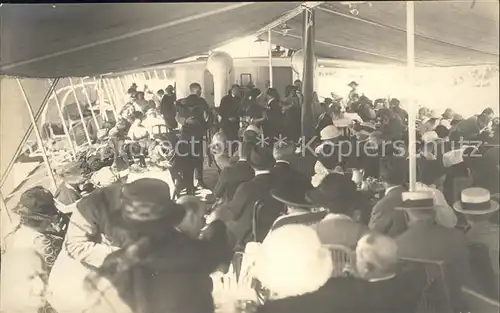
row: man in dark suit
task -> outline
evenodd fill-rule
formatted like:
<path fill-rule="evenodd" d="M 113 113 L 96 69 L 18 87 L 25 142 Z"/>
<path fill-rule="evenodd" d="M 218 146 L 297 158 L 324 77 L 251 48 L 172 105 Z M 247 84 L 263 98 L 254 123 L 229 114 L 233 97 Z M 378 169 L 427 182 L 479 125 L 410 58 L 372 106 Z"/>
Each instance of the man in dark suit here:
<path fill-rule="evenodd" d="M 404 192 L 402 195 L 402 201 L 401 206 L 397 209 L 407 213 L 408 219 L 408 230 L 397 237 L 396 240 L 400 257 L 405 258 L 417 259 L 444 262 L 445 277 L 447 278 L 447 283 L 451 293 L 451 301 L 457 312 L 463 309 L 461 302 L 461 286 L 466 283 L 470 285 L 471 281 L 470 256 L 466 238 L 463 232 L 455 228 L 447 228 L 441 225 L 436 222 L 436 211 L 434 202 L 433 193 L 425 192 Z"/>
<path fill-rule="evenodd" d="M 162 98 L 161 101 L 160 107 L 160 111 L 164 118 L 167 124 L 174 124 L 176 129 L 177 127 L 176 114 L 176 110 L 175 103 L 177 99 L 172 85 L 168 85 L 166 89 L 166 92 Z"/>
<path fill-rule="evenodd" d="M 270 171 L 274 164 L 274 160 L 271 150 L 265 147 L 255 146 L 249 153 L 248 161 L 255 172 L 255 176 L 251 181 L 241 184 L 238 188 L 231 202 L 229 202 L 226 208 L 229 212 L 229 217 L 227 223 L 229 234 L 234 247 L 239 248 L 243 247 L 251 240 L 255 240 L 261 242 L 269 231 L 273 223 L 284 211 L 284 206 L 271 196 L 270 191 L 272 188 L 272 177 Z M 262 201 L 263 205 L 254 222 L 254 209 L 257 201 Z M 256 227 L 252 227 L 255 221 Z"/>
<path fill-rule="evenodd" d="M 232 141 L 238 139 L 238 135 L 240 119 L 239 119 L 241 103 L 242 101 L 240 97 L 241 93 L 238 85 L 233 85 L 231 89 L 229 94 L 223 97 L 217 111 L 221 118 L 221 126 L 228 139 Z"/>
<path fill-rule="evenodd" d="M 385 185 L 385 196 L 377 202 L 377 203 L 373 208 L 369 224 L 370 229 L 389 236 L 394 237 L 402 233 L 407 229 L 406 220 L 404 212 L 395 210 L 395 208 L 402 205 L 401 195 L 406 189 L 402 186 L 405 182 L 406 178 L 406 171 L 407 167 L 405 158 L 393 157 L 386 157 L 381 160 L 380 177 Z"/>
<path fill-rule="evenodd" d="M 284 143 L 276 143 L 274 146 L 273 155 L 276 163 L 272 169 L 271 174 L 274 188 L 281 188 L 283 187 L 295 189 L 299 192 L 313 188 L 309 178 L 292 166 L 291 162 L 296 161 L 298 157 L 295 156 L 295 146 L 293 142 L 286 142 Z"/>
<path fill-rule="evenodd" d="M 214 194 L 216 198 L 221 200 L 222 202 L 231 201 L 237 189 L 242 183 L 250 181 L 254 178 L 255 174 L 253 169 L 248 162 L 247 159 L 249 151 L 253 145 L 253 143 L 243 142 L 240 152 L 240 156 L 238 161 L 235 164 L 223 169 L 214 190 Z"/>

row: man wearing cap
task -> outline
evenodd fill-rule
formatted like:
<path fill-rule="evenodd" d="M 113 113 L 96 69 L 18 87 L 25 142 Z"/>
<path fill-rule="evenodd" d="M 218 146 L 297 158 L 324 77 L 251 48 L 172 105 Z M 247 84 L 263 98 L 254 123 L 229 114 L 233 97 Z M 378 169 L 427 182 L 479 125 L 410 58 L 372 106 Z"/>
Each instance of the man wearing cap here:
<path fill-rule="evenodd" d="M 461 302 L 461 288 L 463 284 L 471 282 L 470 261 L 470 257 L 465 236 L 460 230 L 453 228 L 448 228 L 438 224 L 436 221 L 436 211 L 433 193 L 426 191 L 418 191 L 416 192 L 404 192 L 401 196 L 401 205 L 396 209 L 406 213 L 408 219 L 408 230 L 396 238 L 400 257 L 407 258 L 444 262 L 444 268 L 447 279 L 448 286 L 451 291 L 451 301 L 456 310 L 463 309 Z"/>
<path fill-rule="evenodd" d="M 273 151 L 273 155 L 276 162 L 271 171 L 271 175 L 273 180 L 273 186 L 276 188 L 281 188 L 286 186 L 286 188 L 295 189 L 295 188 L 299 191 L 313 189 L 309 177 L 302 173 L 306 171 L 298 171 L 300 167 L 305 165 L 302 159 L 299 165 L 299 158 L 295 154 L 295 147 L 294 142 L 286 142 L 284 143 L 275 143 Z"/>
<path fill-rule="evenodd" d="M 369 228 L 354 221 L 353 218 L 357 206 L 360 202 L 357 195 L 355 183 L 342 174 L 336 173 L 332 173 L 325 177 L 319 186 L 311 190 L 306 193 L 306 198 L 317 206 L 324 208 L 328 214 L 318 223 L 312 226 L 317 232 L 320 239 L 323 244 L 339 244 L 351 248 L 355 248 L 357 241 L 364 235 L 370 232 Z"/>
<path fill-rule="evenodd" d="M 271 197 L 272 181 L 271 170 L 274 164 L 274 160 L 271 150 L 264 147 L 254 146 L 250 152 L 248 158 L 248 162 L 255 172 L 255 176 L 251 181 L 243 183 L 239 186 L 232 200 L 225 206 L 218 208 L 218 210 L 229 210 L 230 216 L 227 223 L 231 241 L 236 248 L 243 248 L 247 242 L 254 239 L 261 242 L 269 231 L 273 223 L 284 210 L 284 206 Z M 256 229 L 253 229 L 254 208 L 257 201 L 261 201 L 264 207 L 260 211 L 257 217 L 256 224 Z"/>
<path fill-rule="evenodd" d="M 356 81 L 351 81 L 348 85 L 351 89 L 349 92 L 347 99 L 348 99 L 348 104 L 349 108 L 350 106 L 353 102 L 354 101 L 353 96 L 356 95 L 359 97 L 359 94 L 357 89 L 359 85 Z"/>
<path fill-rule="evenodd" d="M 80 285 L 90 269 L 100 268 L 105 258 L 111 253 L 131 243 L 134 239 L 129 232 L 123 231 L 123 225 L 127 225 L 137 219 L 142 219 L 146 221 L 155 214 L 161 214 L 161 221 L 151 222 L 155 224 L 161 223 L 165 230 L 178 223 L 178 216 L 182 217 L 182 211 L 172 204 L 168 184 L 160 180 L 145 178 L 125 185 L 115 184 L 95 191 L 77 203 L 77 208 L 73 213 L 63 246 L 65 247 L 59 255 L 55 263 L 49 279 L 49 286 L 53 297 L 50 302 L 58 312 L 73 312 L 84 307 L 86 301 Z M 68 298 L 69 293 L 72 297 Z"/>
<path fill-rule="evenodd" d="M 459 213 L 464 214 L 469 226 L 465 236 L 469 245 L 471 245 L 471 254 L 473 258 L 480 258 L 479 251 L 486 251 L 485 255 L 488 255 L 491 262 L 491 268 L 495 277 L 493 280 L 493 286 L 489 286 L 485 280 L 485 277 L 477 277 L 489 294 L 498 299 L 499 263 L 499 242 L 500 228 L 498 223 L 492 223 L 491 219 L 499 209 L 499 203 L 491 199 L 490 193 L 487 189 L 476 187 L 464 189 L 461 193 L 461 199 L 454 204 L 454 209 Z M 476 264 L 480 267 L 484 267 L 484 264 Z"/>

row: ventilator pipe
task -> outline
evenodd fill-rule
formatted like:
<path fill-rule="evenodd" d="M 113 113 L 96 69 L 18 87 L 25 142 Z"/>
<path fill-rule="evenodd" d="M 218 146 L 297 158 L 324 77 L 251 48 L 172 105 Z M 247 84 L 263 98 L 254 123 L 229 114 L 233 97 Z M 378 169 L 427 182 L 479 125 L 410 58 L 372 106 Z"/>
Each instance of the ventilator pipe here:
<path fill-rule="evenodd" d="M 301 80 L 303 80 L 303 72 L 304 56 L 304 52 L 302 49 L 297 51 L 292 55 L 291 60 L 291 65 L 294 72 L 298 74 Z M 318 64 L 318 59 L 316 55 L 314 58 L 314 68 L 316 71 Z"/>
<path fill-rule="evenodd" d="M 215 51 L 208 57 L 206 65 L 206 69 L 212 74 L 214 83 L 214 103 L 216 107 L 218 107 L 223 96 L 225 96 L 230 87 L 230 74 L 233 68 L 233 59 L 228 53 L 220 51 Z"/>

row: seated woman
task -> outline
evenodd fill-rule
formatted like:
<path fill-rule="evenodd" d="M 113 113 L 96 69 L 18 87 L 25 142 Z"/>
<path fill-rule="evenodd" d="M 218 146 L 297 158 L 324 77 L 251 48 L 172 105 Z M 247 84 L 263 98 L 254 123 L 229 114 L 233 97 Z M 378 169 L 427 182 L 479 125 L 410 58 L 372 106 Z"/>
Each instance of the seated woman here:
<path fill-rule="evenodd" d="M 0 306 L 3 311 L 11 313 L 56 313 L 50 306 L 46 299 L 46 291 L 48 271 L 44 257 L 39 253 L 31 249 L 24 249 L 20 250 L 15 250 L 7 252 L 2 258 L 3 271 L 1 271 L 1 277 L 0 281 L 1 285 L 2 295 L 0 299 Z"/>
<path fill-rule="evenodd" d="M 233 146 L 236 147 L 236 145 L 231 145 L 231 147 L 228 146 L 227 136 L 226 135 L 222 128 L 217 132 L 215 133 L 210 144 L 210 151 L 214 157 L 217 167 L 221 170 L 232 164 L 231 163 L 231 156 L 236 151 L 231 151 Z"/>
<path fill-rule="evenodd" d="M 53 195 L 46 189 L 40 186 L 36 186 L 27 190 L 22 194 L 19 202 L 14 211 L 20 218 L 19 224 L 14 231 L 8 234 L 5 239 L 6 245 L 6 251 L 27 249 L 32 250 L 40 254 L 43 259 L 44 266 L 49 272 L 62 247 L 62 243 L 69 223 L 69 216 L 57 210 Z"/>

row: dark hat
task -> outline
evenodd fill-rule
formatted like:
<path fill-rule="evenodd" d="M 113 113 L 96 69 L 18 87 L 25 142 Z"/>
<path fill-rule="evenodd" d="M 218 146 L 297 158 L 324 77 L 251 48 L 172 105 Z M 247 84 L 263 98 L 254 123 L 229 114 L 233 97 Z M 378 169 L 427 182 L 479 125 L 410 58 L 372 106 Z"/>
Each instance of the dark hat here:
<path fill-rule="evenodd" d="M 257 145 L 250 151 L 248 158 L 248 163 L 253 167 L 259 170 L 263 170 L 270 169 L 274 165 L 275 161 L 271 148 L 262 147 Z"/>
<path fill-rule="evenodd" d="M 170 199 L 170 192 L 168 184 L 159 179 L 143 178 L 130 183 L 126 184 L 121 188 L 121 205 L 112 212 L 111 222 L 118 227 L 129 229 L 146 229 L 157 226 L 166 228 L 174 226 L 180 223 L 185 213 L 184 209 Z"/>
<path fill-rule="evenodd" d="M 349 83 L 348 86 L 352 87 L 353 86 L 359 86 L 359 84 L 355 81 L 353 81 Z"/>
<path fill-rule="evenodd" d="M 333 206 L 346 205 L 354 200 L 357 188 L 355 183 L 350 179 L 342 174 L 338 173 L 331 173 L 326 176 L 317 187 L 307 192 L 306 193 L 306 198 L 311 202 L 320 206 L 331 209 Z"/>
<path fill-rule="evenodd" d="M 271 190 L 272 197 L 281 202 L 289 206 L 306 209 L 315 207 L 314 203 L 306 198 L 306 194 L 307 190 L 297 190 L 300 188 L 290 188 L 290 185 L 285 187 Z"/>
<path fill-rule="evenodd" d="M 21 196 L 18 204 L 14 210 L 14 212 L 23 217 L 33 217 L 39 215 L 44 215 L 49 216 L 54 215 L 57 211 L 52 193 L 48 190 L 40 186 L 35 186 L 25 191 Z"/>

